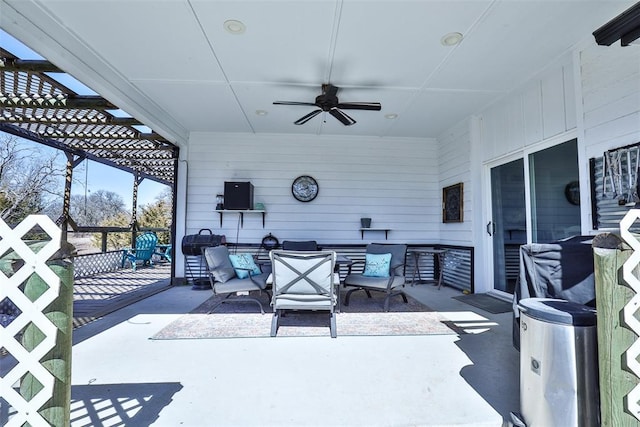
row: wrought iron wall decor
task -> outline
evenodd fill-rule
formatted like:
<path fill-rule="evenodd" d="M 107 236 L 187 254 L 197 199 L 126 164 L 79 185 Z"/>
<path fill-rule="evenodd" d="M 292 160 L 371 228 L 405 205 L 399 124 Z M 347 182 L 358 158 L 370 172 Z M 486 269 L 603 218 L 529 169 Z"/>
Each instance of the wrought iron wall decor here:
<path fill-rule="evenodd" d="M 463 222 L 463 183 L 459 183 L 454 185 L 443 188 L 443 223 L 450 223 Z"/>
<path fill-rule="evenodd" d="M 638 173 L 638 168 L 640 165 L 640 146 L 634 145 L 606 151 L 603 156 L 604 166 L 603 195 L 608 198 L 617 199 L 619 205 L 627 205 L 631 206 L 640 201 L 637 185 Z"/>
<path fill-rule="evenodd" d="M 640 202 L 639 176 L 640 164 L 640 143 L 633 144 L 606 151 L 603 156 L 590 159 L 591 191 L 591 200 L 594 230 L 617 230 L 620 221 L 630 208 L 637 207 Z"/>

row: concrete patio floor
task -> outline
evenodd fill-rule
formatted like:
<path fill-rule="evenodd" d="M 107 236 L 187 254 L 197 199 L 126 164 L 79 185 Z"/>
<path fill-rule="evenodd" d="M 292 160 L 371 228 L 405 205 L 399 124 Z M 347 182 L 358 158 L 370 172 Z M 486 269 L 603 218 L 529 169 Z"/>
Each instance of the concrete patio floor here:
<path fill-rule="evenodd" d="M 149 340 L 152 335 L 211 296 L 210 291 L 195 291 L 187 286 L 173 287 L 74 330 L 71 418 L 73 426 L 101 426 L 106 425 L 153 426 L 502 426 L 510 412 L 519 409 L 519 353 L 511 346 L 511 313 L 492 314 L 454 299 L 461 292 L 451 288 L 420 285 L 407 288 L 408 293 L 445 316 L 458 333 L 450 335 L 404 336 L 340 336 L 336 339 L 325 337 L 292 337 L 178 340 Z"/>

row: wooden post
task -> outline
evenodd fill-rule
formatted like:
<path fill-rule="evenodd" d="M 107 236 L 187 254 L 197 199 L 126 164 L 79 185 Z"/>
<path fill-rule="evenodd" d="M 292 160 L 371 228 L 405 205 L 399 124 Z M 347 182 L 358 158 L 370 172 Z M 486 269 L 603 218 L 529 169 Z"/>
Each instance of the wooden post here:
<path fill-rule="evenodd" d="M 0 330 L 3 347 L 18 361 L 0 380 L 4 400 L 15 410 L 11 420 L 11 425 L 46 425 L 67 427 L 70 423 L 71 367 L 73 296 L 73 264 L 69 260 L 75 249 L 72 245 L 61 241 L 62 231 L 45 215 L 29 215 L 13 230 L 0 219 L 0 234 L 6 252 L 0 259 L 4 274 L 1 286 L 3 296 L 18 308 L 11 313 L 14 317 Z M 24 242 L 23 237 L 36 226 L 49 236 L 50 240 Z"/>
<path fill-rule="evenodd" d="M 107 233 L 108 232 L 104 231 L 101 234 L 101 249 L 102 253 L 106 253 L 107 251 Z"/>
<path fill-rule="evenodd" d="M 597 328 L 599 371 L 601 416 L 601 426 L 608 427 L 640 426 L 640 423 L 636 417 L 628 413 L 626 403 L 627 395 L 640 381 L 634 374 L 628 371 L 624 361 L 624 354 L 637 339 L 637 335 L 624 324 L 622 313 L 624 307 L 636 293 L 626 285 L 622 277 L 622 266 L 629 258 L 633 252 L 628 246 L 624 246 L 617 236 L 610 234 L 597 235 L 593 242 L 597 316 Z M 634 273 L 639 278 L 639 270 L 636 266 Z"/>
<path fill-rule="evenodd" d="M 54 376 L 53 397 L 39 409 L 38 413 L 52 426 L 66 427 L 70 425 L 71 371 L 72 335 L 73 327 L 73 265 L 70 261 L 61 259 L 49 262 L 49 267 L 60 279 L 60 288 L 58 296 L 42 313 L 56 326 L 57 331 L 55 340 L 56 344 L 39 362 Z M 50 286 L 35 273 L 25 283 L 24 295 L 34 301 Z M 42 333 L 32 322 L 25 329 L 22 339 L 23 346 L 29 351 L 38 346 L 44 337 Z M 23 378 L 20 384 L 20 393 L 28 401 L 40 391 L 41 386 L 37 379 L 28 372 Z"/>

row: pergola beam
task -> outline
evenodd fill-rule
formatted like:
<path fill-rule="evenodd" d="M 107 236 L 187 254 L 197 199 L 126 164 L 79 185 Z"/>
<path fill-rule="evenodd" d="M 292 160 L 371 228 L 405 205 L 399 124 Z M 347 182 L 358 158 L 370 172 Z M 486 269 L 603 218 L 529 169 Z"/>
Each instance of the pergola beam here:
<path fill-rule="evenodd" d="M 74 159 L 85 158 L 126 171 L 141 179 L 149 179 L 164 184 L 175 186 L 175 170 L 180 149 L 153 131 L 147 131 L 145 124 L 131 117 L 117 117 L 116 113 L 107 110 L 119 110 L 118 106 L 100 96 L 81 95 L 57 80 L 51 73 L 65 73 L 47 60 L 19 59 L 0 45 L 0 130 L 24 138 L 61 150 Z"/>
<path fill-rule="evenodd" d="M 59 68 L 50 62 L 45 60 L 25 60 L 14 58 L 0 58 L 0 69 L 3 71 L 20 71 L 44 73 L 44 72 L 63 73 Z"/>
<path fill-rule="evenodd" d="M 45 136 L 60 139 L 81 139 L 104 140 L 118 140 L 129 141 L 133 139 L 154 141 L 157 140 L 164 140 L 164 138 L 158 134 L 152 133 L 130 132 L 127 134 L 94 132 L 66 132 L 63 130 L 50 130 L 45 133 Z"/>
<path fill-rule="evenodd" d="M 130 153 L 133 152 L 140 152 L 142 156 L 145 156 L 145 152 L 157 152 L 159 151 L 164 153 L 168 152 L 172 153 L 174 148 L 165 146 L 150 148 L 144 148 L 133 145 L 136 141 L 127 141 L 128 146 L 124 146 L 118 145 L 118 146 L 99 144 L 89 141 L 86 142 L 69 144 L 73 148 L 90 151 L 105 151 L 105 152 L 117 150 L 117 151 Z M 162 156 L 158 153 L 156 154 L 150 153 L 151 157 L 156 158 L 163 159 L 170 158 L 166 156 Z"/>
<path fill-rule="evenodd" d="M 36 116 L 24 114 L 15 114 L 11 115 L 0 117 L 0 122 L 37 124 L 61 124 L 59 125 L 74 124 L 93 125 L 100 124 L 126 126 L 143 126 L 144 124 L 134 118 L 123 118 L 104 115 L 89 117 L 62 117 Z"/>
<path fill-rule="evenodd" d="M 120 169 L 166 185 L 172 185 L 173 176 L 168 177 L 168 179 L 163 179 L 155 175 L 137 170 L 129 166 L 122 164 L 112 157 L 110 158 L 101 157 L 79 149 L 75 149 L 66 144 L 64 144 L 51 138 L 45 138 L 31 131 L 11 125 L 0 123 L 0 130 L 23 138 L 29 139 L 60 150 L 67 153 L 71 153 L 106 165 Z M 176 147 L 174 151 L 174 155 L 172 159 L 166 159 L 176 163 L 178 155 L 178 148 Z"/>
<path fill-rule="evenodd" d="M 29 94 L 3 94 L 0 94 L 0 107 L 5 108 L 32 108 L 55 109 L 84 109 L 107 110 L 115 110 L 119 108 L 102 97 L 89 95 L 51 95 Z"/>

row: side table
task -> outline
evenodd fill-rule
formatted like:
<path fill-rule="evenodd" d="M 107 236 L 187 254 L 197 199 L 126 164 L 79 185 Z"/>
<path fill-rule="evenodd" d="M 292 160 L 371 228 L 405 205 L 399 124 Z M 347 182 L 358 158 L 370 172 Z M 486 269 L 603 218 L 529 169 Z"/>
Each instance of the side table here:
<path fill-rule="evenodd" d="M 411 282 L 411 287 L 415 284 L 435 282 L 440 290 L 442 285 L 444 261 L 444 257 L 447 250 L 445 249 L 427 248 L 429 249 L 421 249 L 409 250 L 409 252 L 412 256 L 414 261 L 414 269 Z M 420 269 L 420 257 L 424 255 L 429 255 L 433 256 L 434 262 L 434 279 L 422 279 Z M 417 272 L 418 279 L 414 280 Z M 437 278 L 435 277 L 437 272 Z"/>

